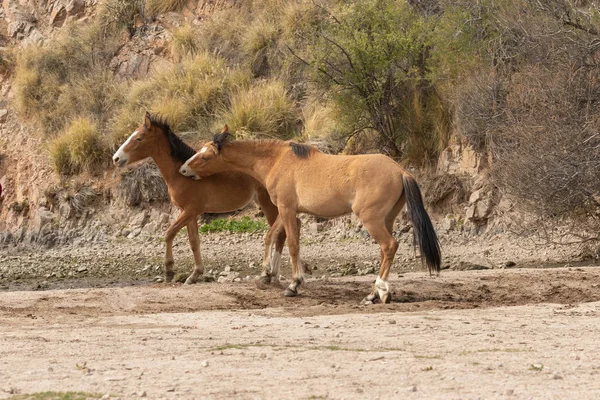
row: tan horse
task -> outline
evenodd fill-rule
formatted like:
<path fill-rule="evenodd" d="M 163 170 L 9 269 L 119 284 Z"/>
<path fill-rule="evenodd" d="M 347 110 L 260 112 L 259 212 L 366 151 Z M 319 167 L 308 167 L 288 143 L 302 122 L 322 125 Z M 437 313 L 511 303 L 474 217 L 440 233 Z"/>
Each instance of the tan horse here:
<path fill-rule="evenodd" d="M 430 219 L 424 208 L 420 190 L 414 178 L 391 159 L 381 154 L 349 156 L 327 155 L 308 145 L 274 140 L 232 141 L 226 126 L 222 133 L 217 135 L 179 169 L 181 173 L 201 181 L 214 174 L 229 171 L 242 172 L 254 177 L 266 187 L 273 202 L 279 209 L 279 216 L 286 231 L 292 264 L 293 281 L 285 291 L 285 296 L 296 296 L 304 277 L 299 265 L 299 241 L 296 213 L 306 213 L 321 217 L 335 217 L 354 212 L 380 247 L 382 260 L 378 276 L 372 291 L 365 299 L 365 303 L 372 303 L 378 298 L 385 303 L 391 302 L 390 287 L 387 280 L 398 245 L 392 234 L 394 220 L 406 202 L 416 238 L 430 272 L 440 273 L 441 254 L 438 240 Z"/>
<path fill-rule="evenodd" d="M 178 170 L 186 160 L 194 155 L 195 151 L 172 132 L 167 123 L 146 113 L 144 121 L 122 145 L 113 156 L 113 161 L 116 166 L 121 167 L 151 157 L 157 165 L 167 185 L 171 200 L 182 212 L 166 232 L 166 248 L 165 279 L 168 283 L 174 278 L 172 244 L 175 236 L 186 225 L 189 241 L 194 257 L 194 267 L 185 284 L 195 283 L 204 270 L 200 249 L 197 216 L 204 213 L 220 213 L 234 211 L 245 207 L 255 196 L 270 226 L 277 220 L 278 212 L 263 185 L 250 176 L 237 172 L 228 172 L 200 181 L 195 181 L 181 175 Z M 271 260 L 269 251 L 263 263 L 263 281 L 269 282 L 272 275 L 278 277 L 280 258 L 275 257 L 269 272 L 267 266 Z M 286 238 L 284 229 L 277 229 L 268 233 L 266 239 L 269 244 L 276 239 L 276 250 L 280 255 Z M 271 238 L 276 230 L 277 238 Z"/>

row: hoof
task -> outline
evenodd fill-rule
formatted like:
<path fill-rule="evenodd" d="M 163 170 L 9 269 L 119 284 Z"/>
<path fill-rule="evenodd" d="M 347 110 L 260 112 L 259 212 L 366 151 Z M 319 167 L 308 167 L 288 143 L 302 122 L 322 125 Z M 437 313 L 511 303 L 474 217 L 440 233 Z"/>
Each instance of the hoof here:
<path fill-rule="evenodd" d="M 285 293 L 284 291 L 284 296 L 287 297 L 294 297 L 298 296 L 298 292 L 295 290 L 289 289 L 291 288 L 286 288 Z"/>
<path fill-rule="evenodd" d="M 391 293 L 387 292 L 389 293 L 384 294 L 382 299 L 382 303 L 386 304 L 390 304 L 392 300 L 392 296 Z"/>
<path fill-rule="evenodd" d="M 366 305 L 371 305 L 376 304 L 380 302 L 379 296 L 377 292 L 373 293 L 371 293 L 367 296 L 361 301 L 361 304 Z"/>
<path fill-rule="evenodd" d="M 187 285 L 195 284 L 197 282 L 197 278 L 194 277 L 190 275 L 185 281 L 184 284 Z"/>
<path fill-rule="evenodd" d="M 172 281 L 175 275 L 176 274 L 172 271 L 170 272 L 166 272 L 165 274 L 164 281 L 167 282 L 167 283 Z"/>
<path fill-rule="evenodd" d="M 267 285 L 269 285 L 270 284 L 272 280 L 270 275 L 262 275 L 264 276 L 260 276 L 259 280 L 258 280 L 260 284 Z"/>

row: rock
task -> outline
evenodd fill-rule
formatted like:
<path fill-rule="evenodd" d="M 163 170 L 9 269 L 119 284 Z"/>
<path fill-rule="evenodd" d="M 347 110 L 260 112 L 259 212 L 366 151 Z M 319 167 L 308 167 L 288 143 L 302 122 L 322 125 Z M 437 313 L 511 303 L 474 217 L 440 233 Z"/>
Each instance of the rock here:
<path fill-rule="evenodd" d="M 449 232 L 456 229 L 457 222 L 455 217 L 450 214 L 445 216 L 444 220 L 442 222 L 442 229 L 447 232 Z"/>
<path fill-rule="evenodd" d="M 141 233 L 148 235 L 151 235 L 156 234 L 160 232 L 159 226 L 158 226 L 157 222 L 152 221 L 147 224 L 142 228 Z"/>
<path fill-rule="evenodd" d="M 483 189 L 480 189 L 475 191 L 470 195 L 469 199 L 469 203 L 472 204 L 473 204 L 482 199 L 482 193 Z"/>
<path fill-rule="evenodd" d="M 0 123 L 2 123 L 6 122 L 8 114 L 8 110 L 4 109 L 0 109 Z"/>
<path fill-rule="evenodd" d="M 147 395 L 146 391 L 142 391 L 137 393 L 138 397 L 147 397 Z"/>
<path fill-rule="evenodd" d="M 208 367 L 209 365 L 209 364 L 208 360 L 205 360 L 201 362 L 201 366 L 204 367 Z"/>
<path fill-rule="evenodd" d="M 86 266 L 82 266 L 78 268 L 77 271 L 77 272 L 81 273 L 82 272 L 86 272 L 88 270 Z"/>
<path fill-rule="evenodd" d="M 493 269 L 494 267 L 493 263 L 485 257 L 479 256 L 467 256 L 459 261 L 459 263 L 452 269 L 464 271 L 473 270 L 480 270 Z"/>
<path fill-rule="evenodd" d="M 127 236 L 128 239 L 132 239 L 136 237 L 141 233 L 141 229 L 137 228 L 139 229 L 134 230 L 130 233 Z"/>
<path fill-rule="evenodd" d="M 135 215 L 130 222 L 130 226 L 134 228 L 143 228 L 147 220 L 148 216 L 148 214 L 146 210 L 142 210 L 142 211 Z"/>
<path fill-rule="evenodd" d="M 43 228 L 55 221 L 56 215 L 45 208 L 41 206 L 37 211 L 34 218 L 33 223 L 33 231 L 37 233 L 41 232 Z"/>
<path fill-rule="evenodd" d="M 312 222 L 309 226 L 309 232 L 312 234 L 314 234 L 322 232 L 324 229 L 324 224 L 319 222 Z"/>
<path fill-rule="evenodd" d="M 417 386 L 415 385 L 411 385 L 408 389 L 409 392 L 417 392 Z"/>
<path fill-rule="evenodd" d="M 561 380 L 564 378 L 560 375 L 555 373 L 552 375 L 552 379 L 557 380 Z"/>
<path fill-rule="evenodd" d="M 514 394 L 514 390 L 512 389 L 508 389 L 507 391 L 506 389 L 505 395 L 510 396 L 512 396 Z"/>
<path fill-rule="evenodd" d="M 511 268 L 517 265 L 516 264 L 516 263 L 512 261 L 506 261 L 504 264 L 505 267 L 507 268 Z"/>

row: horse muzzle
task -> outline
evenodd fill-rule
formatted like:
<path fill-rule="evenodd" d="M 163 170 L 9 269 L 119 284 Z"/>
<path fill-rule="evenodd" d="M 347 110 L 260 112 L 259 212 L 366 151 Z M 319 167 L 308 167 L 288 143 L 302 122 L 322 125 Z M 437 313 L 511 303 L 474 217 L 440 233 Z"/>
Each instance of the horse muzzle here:
<path fill-rule="evenodd" d="M 124 156 L 120 156 L 116 154 L 113 157 L 113 164 L 118 167 L 122 167 L 126 165 L 128 161 L 128 158 Z"/>
<path fill-rule="evenodd" d="M 188 167 L 185 165 L 183 165 L 179 170 L 179 172 L 183 175 L 187 177 L 191 177 L 194 180 L 200 180 L 201 178 Z"/>

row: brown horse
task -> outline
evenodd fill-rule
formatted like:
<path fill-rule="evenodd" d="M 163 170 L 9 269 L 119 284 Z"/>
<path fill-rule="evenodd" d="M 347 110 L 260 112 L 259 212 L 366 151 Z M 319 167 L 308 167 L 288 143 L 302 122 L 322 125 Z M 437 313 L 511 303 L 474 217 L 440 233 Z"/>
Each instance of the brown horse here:
<path fill-rule="evenodd" d="M 272 225 L 277 220 L 278 210 L 272 202 L 264 186 L 250 176 L 237 172 L 228 172 L 200 181 L 195 181 L 181 175 L 178 171 L 182 164 L 195 154 L 194 150 L 173 133 L 167 123 L 147 112 L 143 122 L 121 146 L 113 156 L 113 161 L 116 166 L 121 167 L 151 157 L 157 165 L 167 185 L 171 200 L 182 212 L 166 232 L 166 246 L 165 279 L 168 283 L 174 278 L 172 244 L 175 236 L 186 225 L 189 241 L 194 257 L 194 267 L 185 284 L 195 283 L 202 274 L 204 269 L 200 251 L 200 244 L 197 220 L 197 216 L 204 213 L 220 213 L 233 211 L 245 207 L 255 196 L 269 224 Z M 274 259 L 269 272 L 267 266 L 271 260 L 271 252 L 266 252 L 263 267 L 263 281 L 270 281 L 271 276 L 278 276 L 280 257 Z M 277 229 L 268 233 L 266 239 L 269 244 L 275 239 L 276 250 L 280 255 L 286 238 L 284 229 Z M 277 238 L 272 238 L 273 232 L 277 232 Z"/>
<path fill-rule="evenodd" d="M 384 303 L 391 302 L 391 292 L 387 280 L 398 245 L 392 234 L 393 222 L 406 202 L 408 213 L 413 223 L 414 234 L 430 272 L 440 273 L 441 255 L 438 239 L 429 217 L 424 208 L 420 190 L 414 178 L 390 158 L 380 154 L 350 156 L 327 155 L 308 145 L 275 140 L 232 141 L 226 126 L 222 133 L 217 135 L 179 169 L 182 174 L 198 179 L 227 171 L 242 172 L 254 177 L 266 187 L 273 202 L 279 208 L 279 215 L 287 235 L 292 265 L 293 280 L 285 292 L 285 296 L 296 296 L 298 287 L 303 281 L 303 274 L 298 265 L 299 241 L 296 217 L 297 213 L 306 213 L 321 217 L 335 217 L 354 212 L 380 247 L 382 260 L 378 276 L 372 291 L 364 300 L 371 304 L 378 297 Z"/>

